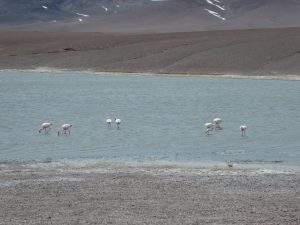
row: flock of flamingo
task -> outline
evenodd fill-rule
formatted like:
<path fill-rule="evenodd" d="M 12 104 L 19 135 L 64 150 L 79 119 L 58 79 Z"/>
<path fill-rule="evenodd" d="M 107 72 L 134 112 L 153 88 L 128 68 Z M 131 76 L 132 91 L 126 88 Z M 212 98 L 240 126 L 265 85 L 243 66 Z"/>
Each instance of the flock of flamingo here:
<path fill-rule="evenodd" d="M 70 128 L 73 126 L 70 124 L 63 124 L 59 130 L 57 132 L 58 136 L 60 136 L 62 134 L 67 136 L 70 135 Z M 52 123 L 48 122 L 46 122 L 41 124 L 41 128 L 39 129 L 39 133 L 46 134 L 48 134 L 51 129 Z M 116 118 L 115 119 L 115 123 L 118 129 L 120 128 L 121 120 L 122 119 Z M 107 119 L 106 122 L 108 127 L 111 127 L 112 119 Z"/>
<path fill-rule="evenodd" d="M 62 128 L 57 131 L 58 136 L 60 136 L 62 134 L 66 135 L 70 135 L 70 128 L 73 126 L 70 124 L 64 124 L 60 127 Z M 51 129 L 52 123 L 48 122 L 46 122 L 41 124 L 41 128 L 39 129 L 39 133 L 45 134 L 49 134 L 48 133 Z"/>
<path fill-rule="evenodd" d="M 115 119 L 115 123 L 117 127 L 118 130 L 120 128 L 121 120 L 122 119 L 116 118 Z M 109 119 L 106 119 L 107 126 L 110 128 L 111 127 L 112 119 L 108 118 Z"/>
<path fill-rule="evenodd" d="M 220 124 L 222 123 L 222 119 L 218 118 L 214 118 L 212 123 L 210 122 L 204 124 L 205 129 L 205 133 L 210 136 L 210 132 L 214 130 L 214 129 L 219 130 L 223 129 L 222 128 Z M 61 134 L 67 135 L 70 135 L 70 128 L 73 126 L 70 124 L 63 124 L 59 130 L 58 129 L 57 133 L 59 137 Z M 53 123 L 47 122 L 43 123 L 42 124 L 40 130 L 39 128 L 39 133 L 47 134 L 50 131 L 52 124 Z M 245 136 L 245 134 L 247 127 L 246 125 L 242 125 L 241 124 L 240 129 L 242 136 Z M 116 118 L 115 119 L 115 123 L 118 129 L 120 128 L 121 120 L 122 119 Z M 112 123 L 112 119 L 108 118 L 106 121 L 107 126 L 110 128 Z"/>
<path fill-rule="evenodd" d="M 223 129 L 222 128 L 220 124 L 222 123 L 222 119 L 218 118 L 214 118 L 212 123 L 210 122 L 204 124 L 205 130 L 206 128 L 205 132 L 208 136 L 210 133 L 210 132 L 214 130 L 214 129 L 219 130 Z M 247 127 L 246 125 L 242 125 L 241 124 L 240 129 L 242 136 L 245 136 L 245 134 Z"/>

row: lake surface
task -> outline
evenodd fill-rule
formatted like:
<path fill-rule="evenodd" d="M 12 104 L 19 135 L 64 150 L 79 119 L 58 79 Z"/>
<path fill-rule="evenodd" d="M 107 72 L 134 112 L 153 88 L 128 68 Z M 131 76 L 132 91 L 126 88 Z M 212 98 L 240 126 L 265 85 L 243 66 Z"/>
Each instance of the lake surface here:
<path fill-rule="evenodd" d="M 215 165 L 230 160 L 241 165 L 275 166 L 279 165 L 300 167 L 300 82 L 295 81 L 249 80 L 191 77 L 131 76 L 78 74 L 66 73 L 58 74 L 54 73 L 0 72 L 0 162 L 29 161 L 78 161 L 121 162 L 185 162 L 203 165 Z M 208 137 L 204 132 L 204 123 L 212 121 L 216 117 L 221 117 L 223 130 L 213 132 Z M 73 124 L 70 136 L 57 136 L 57 131 L 64 122 Z M 52 130 L 46 136 L 38 132 L 41 124 L 46 121 L 53 122 Z M 105 119 L 119 117 L 122 121 L 119 131 L 113 123 L 111 128 L 107 128 Z M 248 125 L 246 136 L 242 137 L 238 127 L 242 124 Z"/>

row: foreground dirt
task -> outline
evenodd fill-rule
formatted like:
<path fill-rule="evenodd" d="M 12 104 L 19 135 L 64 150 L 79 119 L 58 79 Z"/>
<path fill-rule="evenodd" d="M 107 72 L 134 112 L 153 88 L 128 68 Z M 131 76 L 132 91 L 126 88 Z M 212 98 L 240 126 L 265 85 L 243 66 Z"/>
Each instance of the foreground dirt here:
<path fill-rule="evenodd" d="M 229 31 L 194 32 L 182 33 L 148 34 L 115 34 L 93 33 L 57 33 L 35 32 L 0 32 L 0 69 L 22 69 L 55 68 L 61 70 L 111 72 L 134 72 L 155 73 L 209 74 L 277 75 L 300 75 L 300 28 L 283 28 L 281 29 L 241 30 Z"/>
<path fill-rule="evenodd" d="M 212 170 L 208 172 L 200 169 L 193 173 L 185 172 L 168 172 L 153 168 L 145 170 L 133 169 L 105 172 L 100 170 L 92 172 L 77 170 L 64 171 L 60 170 L 25 169 L 16 168 L 7 170 L 0 170 L 0 224 L 112 224 L 216 224 L 293 224 L 298 225 L 300 221 L 300 173 L 278 174 L 260 174 L 230 169 L 224 171 Z"/>

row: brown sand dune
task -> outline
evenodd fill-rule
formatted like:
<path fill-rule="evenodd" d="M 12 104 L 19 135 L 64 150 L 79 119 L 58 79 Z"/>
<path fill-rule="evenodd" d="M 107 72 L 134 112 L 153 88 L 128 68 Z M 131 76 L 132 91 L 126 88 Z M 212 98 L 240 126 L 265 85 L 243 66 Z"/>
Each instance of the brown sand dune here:
<path fill-rule="evenodd" d="M 160 73 L 209 74 L 235 74 L 258 75 L 277 75 L 300 74 L 300 28 L 280 28 L 274 29 L 192 32 L 180 33 L 148 34 L 115 34 L 93 33 L 58 33 L 36 32 L 0 32 L 0 69 L 32 69 L 44 67 L 70 70 L 89 71 L 102 71 Z"/>

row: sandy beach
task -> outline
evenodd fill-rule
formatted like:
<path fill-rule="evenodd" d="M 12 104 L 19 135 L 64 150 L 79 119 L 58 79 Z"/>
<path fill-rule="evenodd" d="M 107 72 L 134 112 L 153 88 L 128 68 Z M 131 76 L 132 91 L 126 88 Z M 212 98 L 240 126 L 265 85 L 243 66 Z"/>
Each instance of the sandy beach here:
<path fill-rule="evenodd" d="M 37 73 L 41 74 L 43 73 L 72 74 L 79 74 L 86 75 L 84 74 L 94 75 L 107 76 L 105 75 L 112 76 L 149 76 L 172 77 L 188 77 L 211 78 L 237 79 L 256 80 L 281 80 L 300 81 L 300 75 L 290 75 L 286 74 L 276 75 L 245 75 L 239 74 L 241 75 L 235 74 L 236 75 L 230 74 L 195 74 L 173 73 L 175 74 L 160 73 L 130 72 L 99 72 L 90 70 L 88 71 L 78 71 L 68 70 L 59 68 L 37 67 L 39 68 L 31 69 L 0 69 L 0 72 L 5 73 Z"/>
<path fill-rule="evenodd" d="M 223 166 L 209 168 L 195 167 L 180 165 L 147 165 L 105 164 L 68 166 L 49 162 L 40 164 L 4 163 L 0 164 L 0 224 L 125 224 L 243 224 L 300 224 L 300 175 L 299 171 L 276 171 L 236 168 L 227 168 Z"/>

